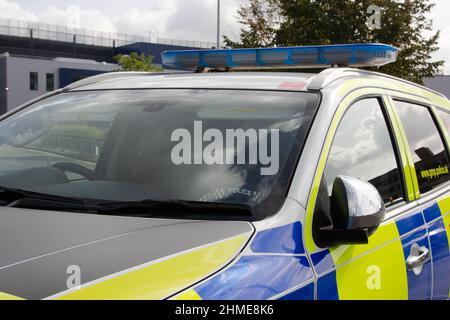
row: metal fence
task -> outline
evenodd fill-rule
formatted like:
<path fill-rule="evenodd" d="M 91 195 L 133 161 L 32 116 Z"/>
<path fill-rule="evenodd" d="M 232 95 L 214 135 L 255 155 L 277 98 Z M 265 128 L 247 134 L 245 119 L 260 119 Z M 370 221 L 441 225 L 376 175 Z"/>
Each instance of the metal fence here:
<path fill-rule="evenodd" d="M 155 43 L 160 44 L 204 48 L 211 48 L 216 45 L 212 42 L 185 40 L 181 40 L 161 38 L 157 38 L 125 34 L 85 29 L 76 29 L 63 26 L 43 23 L 9 19 L 0 19 L 0 34 L 3 35 L 19 37 L 30 37 L 38 39 L 59 41 L 66 42 L 75 42 L 81 44 L 109 47 L 117 47 L 127 45 L 138 42 Z"/>
<path fill-rule="evenodd" d="M 200 48 L 214 48 L 216 47 L 216 43 L 212 42 L 196 41 L 192 40 L 183 40 L 169 39 L 157 37 L 157 43 L 161 44 L 179 46 L 191 47 Z"/>
<path fill-rule="evenodd" d="M 73 136 L 53 135 L 49 134 L 51 135 L 47 135 L 40 145 L 34 147 L 34 149 L 51 152 L 69 157 L 73 157 L 77 159 L 96 162 L 97 161 L 103 147 L 103 141 L 84 138 L 74 137 Z"/>

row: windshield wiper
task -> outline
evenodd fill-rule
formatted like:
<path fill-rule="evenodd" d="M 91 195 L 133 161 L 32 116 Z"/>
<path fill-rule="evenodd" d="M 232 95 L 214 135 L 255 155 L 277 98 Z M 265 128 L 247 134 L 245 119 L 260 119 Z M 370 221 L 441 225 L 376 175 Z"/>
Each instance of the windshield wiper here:
<path fill-rule="evenodd" d="M 146 214 L 166 216 L 168 214 L 172 214 L 176 216 L 183 215 L 206 215 L 220 215 L 232 217 L 237 216 L 253 216 L 252 207 L 244 204 L 219 203 L 195 201 L 173 200 L 157 200 L 147 199 L 147 200 L 127 202 L 119 202 L 97 203 L 96 205 L 105 210 L 104 213 L 117 214 L 146 215 Z"/>
<path fill-rule="evenodd" d="M 5 190 L 0 188 L 0 200 L 5 193 L 9 193 L 9 199 L 12 195 L 15 199 L 9 200 L 7 206 L 12 207 L 45 210 L 68 211 L 94 213 L 106 215 L 139 216 L 139 217 L 154 216 L 162 217 L 173 216 L 193 216 L 216 215 L 230 217 L 252 216 L 252 208 L 248 205 L 189 201 L 177 200 L 149 200 L 126 202 L 98 202 L 90 201 L 92 205 L 79 199 L 68 198 L 14 189 Z"/>
<path fill-rule="evenodd" d="M 103 210 L 103 208 L 93 205 L 84 204 L 71 202 L 60 201 L 46 199 L 32 198 L 21 198 L 7 205 L 9 207 L 20 208 L 35 209 L 40 210 L 63 211 L 77 212 L 98 213 Z"/>
<path fill-rule="evenodd" d="M 56 202 L 74 205 L 86 205 L 85 201 L 79 199 L 48 194 L 41 193 L 20 189 L 0 186 L 0 205 L 13 206 L 17 202 L 26 199 L 40 200 L 45 201 Z"/>

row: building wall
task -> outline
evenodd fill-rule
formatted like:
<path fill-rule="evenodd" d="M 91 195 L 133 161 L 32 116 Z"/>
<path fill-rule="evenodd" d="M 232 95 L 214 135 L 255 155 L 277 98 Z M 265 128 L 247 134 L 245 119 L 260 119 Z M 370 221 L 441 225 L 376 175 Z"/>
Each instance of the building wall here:
<path fill-rule="evenodd" d="M 7 92 L 8 86 L 7 88 L 6 60 L 6 56 L 1 56 L 0 54 L 0 114 L 6 113 L 7 109 Z"/>
<path fill-rule="evenodd" d="M 446 97 L 450 99 L 450 75 L 446 75 L 442 76 L 437 76 L 433 78 L 425 78 L 424 80 L 424 84 L 429 88 L 433 90 L 441 93 L 445 95 L 446 95 Z"/>
<path fill-rule="evenodd" d="M 18 57 L 11 56 L 6 58 L 6 71 L 7 85 L 9 89 L 7 93 L 7 105 L 8 111 L 28 101 L 47 93 L 46 86 L 46 74 L 50 73 L 54 74 L 54 78 L 55 90 L 60 88 L 60 69 L 74 69 L 79 71 L 81 76 L 84 76 L 84 72 L 94 71 L 96 73 L 109 72 L 118 69 L 117 65 L 92 62 L 88 61 L 61 61 L 46 59 Z M 30 90 L 30 72 L 38 72 L 38 91 Z"/>

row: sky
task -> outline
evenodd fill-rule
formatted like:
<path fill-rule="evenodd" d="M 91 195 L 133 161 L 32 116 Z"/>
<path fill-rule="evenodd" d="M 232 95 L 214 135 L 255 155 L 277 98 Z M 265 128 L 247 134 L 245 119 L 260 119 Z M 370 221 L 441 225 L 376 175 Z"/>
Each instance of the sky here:
<path fill-rule="evenodd" d="M 0 0 L 0 18 L 4 18 L 36 21 L 67 26 L 70 22 L 82 28 L 148 36 L 151 31 L 153 37 L 202 41 L 216 41 L 216 10 L 217 0 L 134 0 L 129 2 L 120 0 Z M 440 49 L 432 58 L 447 61 L 444 72 L 446 74 L 450 74 L 450 19 L 448 19 L 450 10 L 450 0 L 434 0 L 436 6 L 431 15 L 435 30 L 441 30 Z M 221 0 L 222 6 L 222 33 L 237 41 L 239 35 L 240 27 L 236 19 L 236 12 L 240 5 L 247 2 L 247 0 Z"/>

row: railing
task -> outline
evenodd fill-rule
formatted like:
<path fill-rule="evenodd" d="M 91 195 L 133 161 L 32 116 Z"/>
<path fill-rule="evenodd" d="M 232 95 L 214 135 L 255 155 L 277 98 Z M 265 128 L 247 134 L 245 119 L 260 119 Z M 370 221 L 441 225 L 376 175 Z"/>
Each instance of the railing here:
<path fill-rule="evenodd" d="M 53 135 L 47 135 L 40 145 L 32 147 L 33 149 L 50 152 L 57 154 L 62 155 L 69 157 L 73 157 L 80 160 L 88 161 L 92 161 L 96 162 L 103 147 L 103 141 L 96 140 L 84 138 L 80 138 L 71 136 Z"/>
<path fill-rule="evenodd" d="M 195 48 L 214 48 L 216 47 L 216 43 L 212 42 L 196 41 L 192 40 L 179 40 L 171 39 L 161 38 L 157 37 L 157 43 L 162 44 L 178 46 L 192 47 Z"/>
<path fill-rule="evenodd" d="M 211 48 L 216 45 L 212 42 L 197 41 L 187 40 L 177 40 L 173 39 L 157 38 L 134 35 L 85 29 L 78 29 L 57 25 L 19 20 L 7 19 L 0 19 L 0 34 L 9 36 L 22 37 L 68 42 L 74 42 L 81 44 L 109 47 L 117 47 L 139 42 L 173 45 L 200 48 Z"/>

